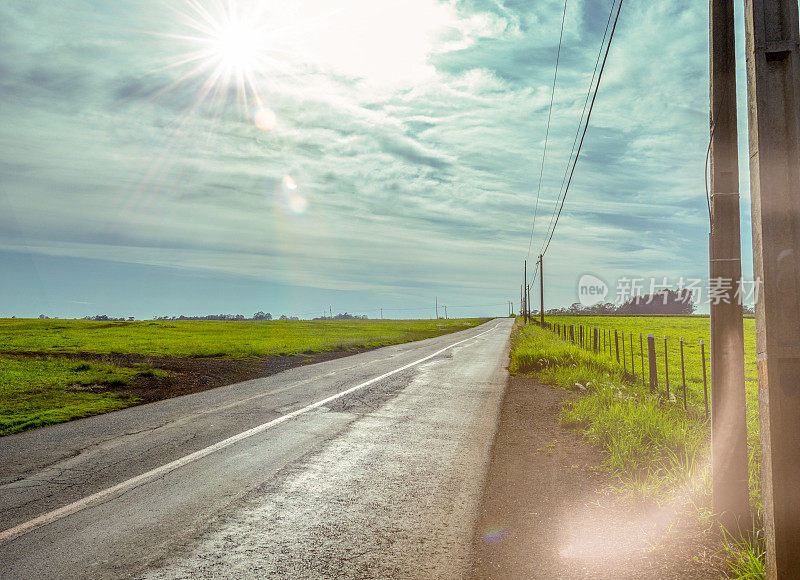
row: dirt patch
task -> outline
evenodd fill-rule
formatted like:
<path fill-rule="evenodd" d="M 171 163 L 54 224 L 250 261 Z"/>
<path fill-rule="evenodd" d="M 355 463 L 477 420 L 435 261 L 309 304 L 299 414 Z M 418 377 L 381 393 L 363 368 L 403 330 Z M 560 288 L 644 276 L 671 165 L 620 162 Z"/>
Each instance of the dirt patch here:
<path fill-rule="evenodd" d="M 713 579 L 726 577 L 723 559 L 718 553 L 719 541 L 685 505 L 656 506 L 640 504 L 610 489 L 615 482 L 608 473 L 597 469 L 603 458 L 595 448 L 585 443 L 575 431 L 560 427 L 559 414 L 563 400 L 577 395 L 539 384 L 533 379 L 510 377 L 506 392 L 473 542 L 474 559 L 471 576 L 475 578 L 508 578 Z"/>
<path fill-rule="evenodd" d="M 366 348 L 343 351 L 334 351 L 319 353 L 304 353 L 296 355 L 262 357 L 255 359 L 189 358 L 150 356 L 126 354 L 59 353 L 50 354 L 23 352 L 10 352 L 2 354 L 30 357 L 56 356 L 73 359 L 108 363 L 124 367 L 146 366 L 167 371 L 170 376 L 163 377 L 145 373 L 135 377 L 128 385 L 91 385 L 73 388 L 91 392 L 111 392 L 121 396 L 138 398 L 145 403 L 202 391 L 221 386 L 272 375 L 299 366 L 331 360 L 374 349 Z"/>

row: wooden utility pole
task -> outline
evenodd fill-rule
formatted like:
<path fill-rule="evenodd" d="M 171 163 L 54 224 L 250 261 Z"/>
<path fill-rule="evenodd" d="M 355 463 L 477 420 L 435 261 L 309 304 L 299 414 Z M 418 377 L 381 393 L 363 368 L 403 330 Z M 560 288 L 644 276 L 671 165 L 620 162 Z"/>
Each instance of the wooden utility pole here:
<path fill-rule="evenodd" d="M 436 317 L 437 321 L 439 319 L 438 314 L 438 297 L 439 296 L 435 297 Z"/>
<path fill-rule="evenodd" d="M 800 579 L 800 422 L 800 301 L 800 106 L 800 41 L 797 0 L 747 0 L 745 4 L 754 272 L 756 281 L 762 284 L 756 305 L 757 357 L 760 419 L 762 487 L 766 547 L 767 579 Z"/>
<path fill-rule="evenodd" d="M 525 297 L 524 320 L 527 324 L 529 316 L 529 306 L 527 302 L 527 260 L 524 260 L 524 269 L 523 290 L 523 294 Z"/>
<path fill-rule="evenodd" d="M 543 262 L 543 256 L 539 254 L 539 264 L 540 286 L 540 323 L 544 326 L 544 285 Z"/>
<path fill-rule="evenodd" d="M 527 286 L 526 289 L 526 305 L 528 305 L 528 317 L 529 321 L 532 320 L 533 316 L 532 315 L 532 311 L 530 307 L 531 299 L 530 300 L 531 288 L 532 284 Z"/>
<path fill-rule="evenodd" d="M 750 524 L 748 476 L 747 428 L 745 406 L 744 353 L 742 306 L 739 296 L 734 296 L 741 279 L 740 225 L 735 63 L 734 14 L 733 0 L 710 0 L 710 96 L 711 116 L 710 173 L 711 183 L 710 286 L 716 291 L 710 305 L 711 347 L 712 493 L 713 510 L 719 523 L 731 532 L 737 532 Z"/>

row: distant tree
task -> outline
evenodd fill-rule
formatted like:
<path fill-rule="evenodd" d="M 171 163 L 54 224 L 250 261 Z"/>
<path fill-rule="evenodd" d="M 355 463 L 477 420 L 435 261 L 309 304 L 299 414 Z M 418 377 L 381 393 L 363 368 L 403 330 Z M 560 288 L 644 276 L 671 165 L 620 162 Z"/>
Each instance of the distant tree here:
<path fill-rule="evenodd" d="M 49 317 L 43 314 L 41 314 L 37 317 L 40 319 L 49 319 Z"/>
<path fill-rule="evenodd" d="M 264 313 L 263 311 L 259 311 L 253 315 L 253 320 L 272 320 L 272 315 L 269 313 Z"/>
<path fill-rule="evenodd" d="M 748 305 L 743 305 L 743 315 L 748 316 L 755 316 L 755 311 L 754 306 Z"/>
<path fill-rule="evenodd" d="M 686 289 L 678 290 L 664 289 L 650 294 L 633 297 L 617 308 L 615 313 L 620 315 L 641 314 L 692 314 L 695 310 L 694 297 L 691 291 Z"/>

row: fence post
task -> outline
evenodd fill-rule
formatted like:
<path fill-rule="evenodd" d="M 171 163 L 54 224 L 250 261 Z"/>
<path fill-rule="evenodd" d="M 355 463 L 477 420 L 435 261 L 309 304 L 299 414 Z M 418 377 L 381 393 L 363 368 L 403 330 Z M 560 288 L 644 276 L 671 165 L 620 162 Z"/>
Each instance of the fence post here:
<path fill-rule="evenodd" d="M 631 333 L 630 336 L 630 341 L 631 363 L 631 373 L 635 378 L 635 357 L 634 352 L 633 333 Z M 624 341 L 624 336 L 623 338 L 623 343 Z"/>
<path fill-rule="evenodd" d="M 667 342 L 667 338 L 668 337 L 664 336 L 664 340 L 665 372 L 665 379 L 666 391 L 667 399 L 669 399 L 670 391 L 669 382 L 668 361 Z"/>
<path fill-rule="evenodd" d="M 616 358 L 618 365 L 620 362 L 620 354 L 619 343 L 618 332 L 615 328 L 614 332 L 615 346 L 616 354 Z"/>
<path fill-rule="evenodd" d="M 655 354 L 655 341 L 653 333 L 647 336 L 648 350 L 649 374 L 649 383 L 651 392 L 657 392 L 657 370 Z"/>
<path fill-rule="evenodd" d="M 703 370 L 704 399 L 706 417 L 708 420 L 709 414 L 708 401 L 707 380 L 706 361 L 705 350 L 705 346 L 703 340 L 701 340 L 701 354 Z"/>
<path fill-rule="evenodd" d="M 572 344 L 575 344 L 574 325 L 570 325 L 569 328 L 569 334 Z"/>
<path fill-rule="evenodd" d="M 644 369 L 644 365 L 643 344 L 643 338 L 641 332 L 640 335 L 640 347 L 641 369 L 641 373 L 643 382 L 643 386 L 646 386 L 646 377 Z"/>
<path fill-rule="evenodd" d="M 595 353 L 599 352 L 598 351 L 599 345 L 599 329 L 596 327 L 594 327 L 593 332 L 593 348 Z"/>
<path fill-rule="evenodd" d="M 625 348 L 624 331 L 622 334 L 622 357 L 623 369 L 624 373 L 627 372 L 626 360 L 625 353 Z"/>
<path fill-rule="evenodd" d="M 685 378 L 684 352 L 684 343 L 682 338 L 680 338 L 681 365 L 682 375 L 682 389 L 683 391 L 684 407 L 686 411 L 687 409 L 686 385 Z"/>

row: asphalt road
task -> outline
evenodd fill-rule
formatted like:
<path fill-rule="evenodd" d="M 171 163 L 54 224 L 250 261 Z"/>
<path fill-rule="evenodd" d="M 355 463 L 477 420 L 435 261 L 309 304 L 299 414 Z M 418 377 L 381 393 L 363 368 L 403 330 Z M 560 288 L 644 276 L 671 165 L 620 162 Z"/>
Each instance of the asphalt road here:
<path fill-rule="evenodd" d="M 280 374 L 0 439 L 0 578 L 232 577 L 461 577 L 469 571 L 471 539 L 503 391 L 510 319 L 498 319 L 475 329 L 289 370 Z"/>

